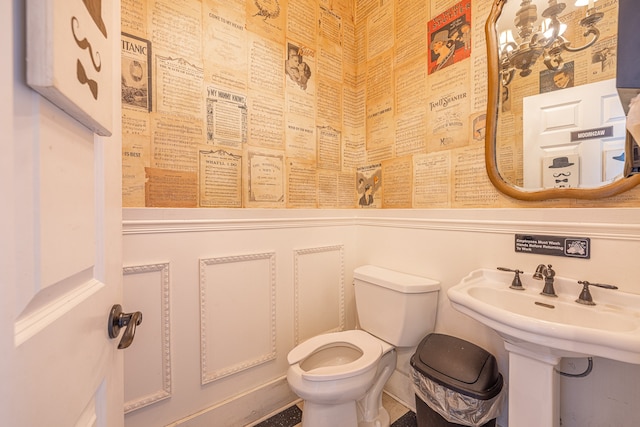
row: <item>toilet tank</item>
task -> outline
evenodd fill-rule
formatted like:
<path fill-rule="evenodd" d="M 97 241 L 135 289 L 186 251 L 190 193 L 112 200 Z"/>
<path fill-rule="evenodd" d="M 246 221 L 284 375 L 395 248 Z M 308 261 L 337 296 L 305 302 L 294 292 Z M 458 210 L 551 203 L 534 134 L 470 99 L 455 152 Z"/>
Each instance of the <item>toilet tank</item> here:
<path fill-rule="evenodd" d="M 434 330 L 440 282 L 431 279 L 399 272 L 371 265 L 365 265 L 354 269 L 355 300 L 360 328 L 397 347 L 410 347 L 417 346 L 421 339 Z"/>

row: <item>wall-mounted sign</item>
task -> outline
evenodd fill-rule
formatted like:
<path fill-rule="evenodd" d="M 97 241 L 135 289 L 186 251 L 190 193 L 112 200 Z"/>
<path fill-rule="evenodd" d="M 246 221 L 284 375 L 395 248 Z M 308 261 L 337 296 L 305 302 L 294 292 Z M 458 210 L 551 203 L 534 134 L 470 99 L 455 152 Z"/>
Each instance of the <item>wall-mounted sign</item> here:
<path fill-rule="evenodd" d="M 590 259 L 590 238 L 578 237 L 555 236 L 539 235 L 515 234 L 515 251 L 525 253 L 540 254 L 565 257 Z"/>
<path fill-rule="evenodd" d="M 591 139 L 599 139 L 613 136 L 614 130 L 613 126 L 607 126 L 609 127 L 604 127 L 575 131 L 571 132 L 571 141 L 573 142 Z"/>
<path fill-rule="evenodd" d="M 542 169 L 543 187 L 548 188 L 574 188 L 579 186 L 580 168 L 580 157 L 576 154 L 567 154 L 569 155 L 545 157 L 542 160 Z"/>
<path fill-rule="evenodd" d="M 120 36 L 109 27 L 112 20 L 112 2 L 99 0 L 27 0 L 27 84 L 98 135 L 111 136 L 113 95 L 112 80 L 112 38 Z"/>

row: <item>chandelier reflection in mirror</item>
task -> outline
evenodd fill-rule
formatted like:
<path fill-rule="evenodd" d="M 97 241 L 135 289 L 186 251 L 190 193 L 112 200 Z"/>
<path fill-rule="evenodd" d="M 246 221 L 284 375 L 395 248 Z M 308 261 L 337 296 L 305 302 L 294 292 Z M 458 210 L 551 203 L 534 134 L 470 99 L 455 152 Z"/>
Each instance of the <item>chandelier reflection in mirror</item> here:
<path fill-rule="evenodd" d="M 600 32 L 596 25 L 604 17 L 604 13 L 596 11 L 594 4 L 596 0 L 576 0 L 575 6 L 588 6 L 584 17 L 579 21 L 579 25 L 584 28 L 584 37 L 593 36 L 587 43 L 579 47 L 572 47 L 571 42 L 563 36 L 568 26 L 560 21 L 559 16 L 566 8 L 566 3 L 555 0 L 549 0 L 546 8 L 542 13 L 542 20 L 538 23 L 537 7 L 533 0 L 522 0 L 514 21 L 514 25 L 517 32 L 515 39 L 512 30 L 505 30 L 500 35 L 500 59 L 502 84 L 506 86 L 511 82 L 517 69 L 522 77 L 530 75 L 537 60 L 542 56 L 544 63 L 549 70 L 557 70 L 563 67 L 564 62 L 561 55 L 563 51 L 576 52 L 589 48 L 599 39 Z"/>

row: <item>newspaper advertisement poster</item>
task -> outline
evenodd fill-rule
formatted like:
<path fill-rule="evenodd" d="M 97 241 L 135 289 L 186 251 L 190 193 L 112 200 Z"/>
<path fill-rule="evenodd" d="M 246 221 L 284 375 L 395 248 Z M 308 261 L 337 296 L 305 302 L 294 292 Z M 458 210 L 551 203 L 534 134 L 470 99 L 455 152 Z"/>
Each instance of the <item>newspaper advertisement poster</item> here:
<path fill-rule="evenodd" d="M 282 76 L 282 66 L 285 55 L 285 48 L 284 44 L 271 41 L 253 34 L 249 38 L 250 47 L 248 51 L 249 73 L 248 77 L 249 89 L 271 92 L 279 96 L 283 96 L 284 92 L 285 81 Z"/>
<path fill-rule="evenodd" d="M 287 208 L 317 208 L 317 173 L 314 167 L 314 163 L 306 160 L 288 159 L 286 171 L 287 183 Z"/>
<path fill-rule="evenodd" d="M 197 207 L 197 173 L 193 172 L 179 171 L 155 168 L 146 168 L 145 197 L 145 207 L 165 207 L 184 208 Z"/>
<path fill-rule="evenodd" d="M 317 126 L 317 167 L 320 169 L 333 170 L 340 171 L 342 166 L 341 155 L 341 143 L 342 145 L 341 131 L 330 126 Z"/>
<path fill-rule="evenodd" d="M 206 42 L 203 46 L 203 56 L 206 81 L 214 84 L 241 92 L 245 92 L 247 88 L 248 64 L 246 18 L 246 9 L 235 2 L 208 1 L 203 3 L 203 29 Z"/>
<path fill-rule="evenodd" d="M 382 172 L 385 177 L 385 190 L 383 194 L 382 206 L 385 208 L 412 208 L 412 200 L 413 160 L 411 156 L 403 156 L 382 162 Z"/>
<path fill-rule="evenodd" d="M 172 58 L 178 57 L 191 64 L 201 64 L 204 41 L 202 35 L 202 3 L 189 0 L 147 0 L 147 21 L 150 27 L 147 33 L 151 38 L 155 51 Z"/>
<path fill-rule="evenodd" d="M 274 150 L 248 150 L 244 167 L 245 173 L 244 181 L 246 184 L 244 207 L 286 207 L 285 194 L 285 188 L 286 162 L 284 154 L 280 151 Z"/>
<path fill-rule="evenodd" d="M 123 137 L 122 148 L 122 201 L 123 207 L 134 207 L 145 206 L 145 168 L 149 167 L 150 163 L 149 157 L 150 147 L 150 138 L 145 135 L 127 135 Z"/>
<path fill-rule="evenodd" d="M 543 69 L 540 73 L 540 93 L 544 93 L 573 87 L 575 86 L 574 61 L 563 63 L 563 66 L 556 70 Z"/>
<path fill-rule="evenodd" d="M 472 51 L 471 28 L 471 0 L 463 0 L 437 16 L 428 22 L 429 64 L 429 74 L 432 74 L 469 57 Z"/>
<path fill-rule="evenodd" d="M 247 142 L 247 98 L 245 95 L 236 93 L 213 86 L 207 87 L 206 108 L 206 120 L 207 144 L 212 145 L 220 145 L 234 148 L 241 149 L 243 144 Z"/>
<path fill-rule="evenodd" d="M 430 120 L 429 122 L 427 150 L 429 152 L 455 148 L 468 144 L 468 121 L 469 115 L 468 111 L 469 107 L 467 88 L 469 86 L 458 85 L 452 87 L 449 91 L 442 94 L 429 100 L 427 109 Z"/>
<path fill-rule="evenodd" d="M 199 150 L 199 207 L 219 207 L 238 208 L 242 207 L 242 151 L 226 150 L 221 149 L 219 150 Z"/>
<path fill-rule="evenodd" d="M 287 17 L 286 20 L 286 31 L 287 35 L 298 40 L 304 40 L 306 44 L 315 45 L 317 33 L 316 32 L 317 19 L 316 14 L 317 3 L 313 0 L 296 0 L 298 1 L 288 3 L 286 10 Z"/>
<path fill-rule="evenodd" d="M 356 181 L 356 188 L 359 208 L 382 208 L 382 163 L 378 163 L 357 168 Z"/>
<path fill-rule="evenodd" d="M 306 47 L 297 45 L 291 42 L 287 42 L 287 58 L 284 64 L 284 70 L 287 77 L 287 88 L 295 87 L 303 91 L 307 91 L 312 94 L 314 93 L 314 86 L 312 78 L 312 67 L 315 61 L 315 50 Z"/>
<path fill-rule="evenodd" d="M 280 149 L 284 149 L 285 132 L 281 132 L 285 125 L 285 119 L 284 106 L 281 99 L 259 91 L 250 91 L 248 98 L 248 113 L 249 117 L 248 144 L 265 148 Z"/>
<path fill-rule="evenodd" d="M 203 69 L 190 63 L 183 58 L 175 58 L 156 55 L 155 59 L 156 65 L 155 71 L 156 75 L 155 82 L 157 89 L 156 103 L 157 111 L 165 114 L 192 118 L 201 120 L 203 116 L 202 98 L 203 88 Z"/>
<path fill-rule="evenodd" d="M 450 190 L 451 182 L 450 178 L 451 164 L 451 151 L 439 151 L 441 152 L 413 155 L 413 208 L 450 208 Z"/>
<path fill-rule="evenodd" d="M 604 38 L 595 43 L 591 49 L 590 70 L 590 81 L 600 80 L 608 78 L 615 78 L 617 66 L 617 37 Z"/>
<path fill-rule="evenodd" d="M 322 39 L 338 46 L 342 46 L 343 29 L 342 16 L 331 9 L 320 5 L 318 15 L 318 36 Z"/>
<path fill-rule="evenodd" d="M 140 111 L 145 111 L 150 112 L 152 108 L 151 95 L 152 97 L 151 56 L 151 44 L 148 40 L 125 33 L 121 33 L 121 99 L 123 108 L 128 108 Z"/>
<path fill-rule="evenodd" d="M 147 34 L 146 9 L 146 3 L 139 0 L 121 0 L 120 15 L 121 13 L 121 28 L 123 32 L 141 34 Z"/>
<path fill-rule="evenodd" d="M 246 3 L 247 29 L 250 31 L 280 43 L 283 39 L 286 26 L 285 20 L 286 16 L 285 10 L 286 6 L 286 2 L 281 5 L 281 0 L 255 0 Z"/>

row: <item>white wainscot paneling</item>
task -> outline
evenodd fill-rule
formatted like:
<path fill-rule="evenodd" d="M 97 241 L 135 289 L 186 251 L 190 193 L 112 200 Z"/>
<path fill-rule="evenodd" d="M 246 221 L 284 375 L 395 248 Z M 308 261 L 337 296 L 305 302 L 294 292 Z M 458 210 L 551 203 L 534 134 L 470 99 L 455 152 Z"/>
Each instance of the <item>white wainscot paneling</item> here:
<path fill-rule="evenodd" d="M 158 263 L 145 265 L 127 266 L 123 268 L 124 311 L 135 309 L 143 312 L 143 321 L 137 329 L 133 344 L 124 352 L 125 396 L 125 414 L 171 396 L 170 307 L 169 263 Z"/>
<path fill-rule="evenodd" d="M 344 273 L 344 247 L 340 245 L 303 249 L 294 251 L 295 273 L 294 282 L 295 294 L 295 344 L 322 333 L 344 330 L 345 320 Z"/>
<path fill-rule="evenodd" d="M 204 384 L 274 359 L 276 355 L 276 297 L 275 252 L 200 259 L 201 349 L 201 383 Z"/>

